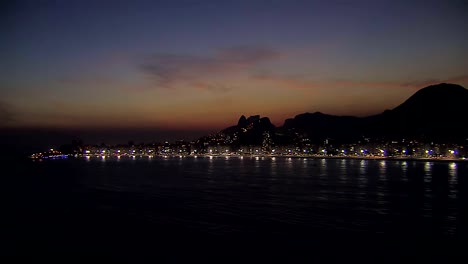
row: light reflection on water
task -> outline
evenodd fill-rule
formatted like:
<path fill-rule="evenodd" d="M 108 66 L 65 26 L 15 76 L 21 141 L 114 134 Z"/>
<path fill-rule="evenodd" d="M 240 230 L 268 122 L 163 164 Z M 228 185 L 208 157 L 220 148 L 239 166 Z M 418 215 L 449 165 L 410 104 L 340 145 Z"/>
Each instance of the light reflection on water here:
<path fill-rule="evenodd" d="M 409 165 L 407 161 L 402 161 L 401 163 L 401 167 L 402 173 L 399 175 L 401 175 L 400 179 L 404 182 L 407 182 L 408 180 L 408 171 Z"/>
<path fill-rule="evenodd" d="M 451 178 L 455 178 L 456 179 L 458 175 L 457 174 L 457 163 L 453 162 L 452 161 L 449 165 L 449 175 Z"/>
<path fill-rule="evenodd" d="M 324 159 L 320 159 L 320 162 L 322 166 L 326 166 L 328 160 L 323 158 Z"/>
<path fill-rule="evenodd" d="M 84 167 L 98 165 L 113 172 L 101 175 L 115 175 L 111 177 L 88 177 L 86 184 L 112 190 L 130 189 L 136 193 L 141 192 L 138 186 L 149 186 L 147 191 L 156 197 L 166 196 L 164 202 L 174 199 L 191 201 L 178 208 L 176 203 L 174 211 L 202 212 L 207 215 L 204 224 L 217 226 L 226 219 L 239 215 L 247 219 L 255 215 L 260 222 L 276 221 L 308 227 L 330 223 L 344 229 L 365 228 L 375 224 L 381 232 L 394 220 L 406 222 L 406 218 L 413 219 L 406 231 L 411 233 L 411 228 L 420 229 L 436 225 L 435 218 L 441 219 L 439 229 L 450 235 L 456 234 L 460 207 L 459 182 L 460 175 L 466 174 L 466 166 L 460 163 L 399 161 L 381 160 L 325 159 L 277 157 L 263 158 L 247 156 L 243 159 L 239 157 L 214 156 L 205 158 L 169 158 L 154 157 L 150 159 L 139 158 L 132 162 L 133 157 L 122 157 L 117 169 L 113 161 L 118 159 L 107 158 L 105 163 L 99 162 L 101 158 L 87 158 Z M 224 228 L 243 229 L 230 223 L 224 223 Z M 210 222 L 210 214 L 216 221 Z M 144 179 L 146 184 L 137 184 Z M 202 223 L 194 223 L 195 228 Z M 148 171 L 141 170 L 144 166 Z"/>
<path fill-rule="evenodd" d="M 367 186 L 368 182 L 368 176 L 366 175 L 367 171 L 367 167 L 368 161 L 366 160 L 361 160 L 360 163 L 359 168 L 358 183 L 358 187 L 360 188 L 364 188 Z"/>
<path fill-rule="evenodd" d="M 385 182 L 387 181 L 387 176 L 388 176 L 386 172 L 387 168 L 387 162 L 384 160 L 383 160 L 379 162 L 379 180 Z"/>
<path fill-rule="evenodd" d="M 370 256 L 371 260 L 390 257 L 399 248 L 408 249 L 402 258 L 418 260 L 426 256 L 422 262 L 432 262 L 432 256 L 439 256 L 439 248 L 444 248 L 451 253 L 462 250 L 468 229 L 467 213 L 468 163 L 380 160 L 292 158 L 284 157 L 257 159 L 248 155 L 243 158 L 219 156 L 209 157 L 164 157 L 155 156 L 151 159 L 139 156 L 107 157 L 103 160 L 100 155 L 81 159 L 57 160 L 32 163 L 13 190 L 10 195 L 18 206 L 13 212 L 20 222 L 8 226 L 14 229 L 14 237 L 30 239 L 34 253 L 38 243 L 44 241 L 51 253 L 62 250 L 68 253 L 104 251 L 109 255 L 111 247 L 129 253 L 128 260 L 145 250 L 163 252 L 160 245 L 171 244 L 176 248 L 170 254 L 181 252 L 181 243 L 193 248 L 195 244 L 202 244 L 195 254 L 206 251 L 210 254 L 220 248 L 233 247 L 235 254 L 244 249 L 268 255 L 275 251 L 286 253 L 284 259 L 294 262 L 290 256 L 303 251 L 313 259 L 319 259 L 312 251 L 322 244 L 327 258 L 338 251 L 348 259 L 350 251 L 365 255 L 374 250 L 376 256 Z M 199 242 L 213 237 L 219 248 Z M 91 244 L 93 248 L 81 250 L 82 245 Z M 285 251 L 286 244 L 295 250 Z M 7 191 L 13 184 L 4 184 Z M 64 250 L 64 245 L 70 245 L 70 250 Z M 390 259 L 389 263 L 403 262 Z M 247 244 L 245 248 L 238 248 L 243 243 Z M 132 248 L 137 248 L 136 252 L 128 252 Z"/>
<path fill-rule="evenodd" d="M 360 160 L 359 172 L 360 174 L 364 174 L 366 173 L 367 165 L 367 160 Z"/>
<path fill-rule="evenodd" d="M 340 169 L 338 175 L 338 180 L 343 183 L 348 179 L 346 171 L 347 169 L 347 160 L 345 159 L 341 159 L 340 162 L 339 167 Z"/>
<path fill-rule="evenodd" d="M 448 176 L 449 190 L 449 197 L 453 199 L 455 199 L 457 198 L 458 188 L 457 190 L 458 180 L 458 167 L 457 163 L 453 162 L 451 163 L 450 163 L 448 167 L 448 171 L 449 177 Z"/>
<path fill-rule="evenodd" d="M 432 171 L 433 163 L 431 162 L 425 162 L 424 167 L 424 169 L 426 176 L 432 176 Z M 428 178 L 430 177 L 425 177 Z"/>
<path fill-rule="evenodd" d="M 275 179 L 278 174 L 277 172 L 278 168 L 277 168 L 278 166 L 276 160 L 276 158 L 274 157 L 271 158 L 270 167 L 270 172 L 272 177 L 270 178 Z"/>

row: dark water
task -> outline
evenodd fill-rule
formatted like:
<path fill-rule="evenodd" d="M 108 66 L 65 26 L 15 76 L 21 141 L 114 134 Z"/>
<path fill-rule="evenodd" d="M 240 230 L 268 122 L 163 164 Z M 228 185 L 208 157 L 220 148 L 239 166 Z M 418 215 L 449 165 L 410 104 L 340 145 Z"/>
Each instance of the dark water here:
<path fill-rule="evenodd" d="M 290 263 L 303 262 L 367 261 L 375 263 L 403 261 L 450 262 L 461 254 L 468 231 L 467 197 L 468 189 L 468 163 L 436 162 L 267 158 L 230 158 L 154 158 L 90 159 L 61 160 L 42 162 L 10 162 L 3 177 L 2 192 L 4 196 L 2 237 L 5 243 L 2 249 L 4 255 L 21 260 L 44 260 L 81 263 L 90 260 L 133 263 L 145 261 L 154 262 L 269 262 L 274 261 Z"/>

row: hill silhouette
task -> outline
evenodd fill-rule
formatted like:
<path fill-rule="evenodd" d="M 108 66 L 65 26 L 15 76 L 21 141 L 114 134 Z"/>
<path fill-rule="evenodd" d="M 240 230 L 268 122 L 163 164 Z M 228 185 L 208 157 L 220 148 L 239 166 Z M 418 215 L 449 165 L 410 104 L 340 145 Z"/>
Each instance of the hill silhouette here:
<path fill-rule="evenodd" d="M 463 137 L 468 137 L 468 129 L 465 124 L 465 120 L 468 114 L 468 108 L 465 106 L 468 101 L 468 90 L 459 85 L 442 83 L 441 84 L 429 86 L 420 90 L 400 105 L 393 109 L 385 112 L 377 116 L 371 117 L 370 128 L 378 135 L 387 135 L 400 137 L 405 136 L 419 136 L 434 140 L 440 139 L 449 140 L 463 139 Z"/>
<path fill-rule="evenodd" d="M 454 84 L 443 83 L 422 88 L 404 102 L 392 110 L 387 110 L 380 114 L 366 117 L 339 116 L 324 114 L 320 112 L 299 114 L 293 118 L 287 119 L 282 127 L 275 128 L 267 117 L 252 116 L 247 119 L 243 115 L 239 120 L 238 124 L 220 132 L 231 136 L 236 133 L 245 137 L 243 142 L 257 143 L 261 141 L 260 137 L 264 131 L 274 132 L 279 135 L 307 137 L 313 142 L 319 142 L 325 139 L 330 138 L 340 142 L 352 142 L 363 137 L 394 138 L 423 138 L 429 140 L 452 141 L 465 140 L 468 136 L 468 129 L 465 124 L 465 120 L 468 115 L 468 90 L 461 86 Z M 242 131 L 246 128 L 250 128 L 249 132 Z M 250 138 L 255 134 L 255 139 Z"/>
<path fill-rule="evenodd" d="M 229 135 L 236 138 L 238 143 L 244 145 L 260 145 L 263 141 L 265 132 L 266 133 L 273 135 L 275 131 L 275 126 L 273 125 L 268 117 L 260 117 L 260 115 L 255 115 L 248 118 L 242 115 L 239 120 L 237 125 L 224 129 L 221 133 Z"/>

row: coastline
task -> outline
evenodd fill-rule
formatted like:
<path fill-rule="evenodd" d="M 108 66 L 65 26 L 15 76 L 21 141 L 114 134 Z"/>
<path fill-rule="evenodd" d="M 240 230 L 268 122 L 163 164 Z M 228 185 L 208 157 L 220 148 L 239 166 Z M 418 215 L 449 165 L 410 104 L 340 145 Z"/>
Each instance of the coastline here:
<path fill-rule="evenodd" d="M 281 158 L 293 158 L 298 159 L 296 158 L 317 159 L 336 159 L 359 160 L 373 160 L 396 161 L 414 161 L 435 162 L 458 162 L 462 163 L 464 162 L 468 162 L 468 159 L 462 159 L 440 158 L 427 158 L 405 157 L 381 157 L 377 156 L 373 157 L 359 156 L 311 156 L 289 155 L 245 155 L 242 157 L 252 157 L 250 158 L 258 157 Z M 209 157 L 209 156 L 216 157 L 241 157 L 238 155 L 200 155 L 198 156 Z"/>
<path fill-rule="evenodd" d="M 406 157 L 391 157 L 369 156 L 317 156 L 287 155 L 228 155 L 206 154 L 200 154 L 198 155 L 131 155 L 123 155 L 119 156 L 115 155 L 104 155 L 106 156 L 98 155 L 90 155 L 68 156 L 71 158 L 106 158 L 113 157 L 118 158 L 122 157 L 131 158 L 140 158 L 144 157 L 149 158 L 157 158 L 155 157 L 164 158 L 283 158 L 306 159 L 324 159 L 357 160 L 368 160 L 395 161 L 409 161 L 432 162 L 450 162 L 463 163 L 468 162 L 468 159 L 438 158 L 428 158 Z"/>

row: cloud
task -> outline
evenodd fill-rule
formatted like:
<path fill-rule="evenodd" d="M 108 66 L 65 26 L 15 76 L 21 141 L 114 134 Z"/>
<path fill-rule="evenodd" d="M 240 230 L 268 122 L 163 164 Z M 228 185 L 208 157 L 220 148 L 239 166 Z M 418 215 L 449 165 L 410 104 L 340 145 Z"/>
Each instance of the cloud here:
<path fill-rule="evenodd" d="M 251 78 L 252 80 L 257 81 L 266 82 L 272 85 L 278 86 L 282 88 L 293 90 L 305 90 L 314 89 L 322 87 L 326 84 L 324 82 L 307 80 L 301 77 L 295 76 L 291 76 L 269 75 L 264 74 L 260 75 L 252 75 Z"/>
<path fill-rule="evenodd" d="M 225 63 L 232 63 L 246 66 L 255 64 L 261 62 L 266 61 L 280 57 L 280 53 L 271 49 L 265 47 L 253 46 L 238 46 L 227 49 L 221 50 L 218 54 L 218 58 Z"/>
<path fill-rule="evenodd" d="M 461 84 L 468 83 L 468 75 L 463 75 L 445 79 L 430 79 L 407 82 L 395 81 L 373 81 L 351 80 L 341 80 L 337 79 L 329 80 L 307 80 L 300 76 L 262 75 L 252 75 L 250 78 L 255 81 L 265 82 L 285 89 L 296 90 L 312 90 L 316 89 L 351 88 L 373 88 L 377 89 L 384 88 L 404 88 L 419 89 L 431 85 L 445 82 L 450 83 Z"/>
<path fill-rule="evenodd" d="M 269 48 L 258 46 L 239 46 L 226 49 L 220 50 L 212 56 L 199 56 L 180 54 L 156 54 L 149 57 L 147 61 L 138 66 L 142 72 L 155 79 L 158 88 L 165 88 L 172 89 L 179 85 L 184 85 L 199 89 L 218 92 L 230 90 L 224 85 L 220 85 L 212 79 L 248 72 L 261 63 L 272 60 L 281 56 L 278 52 Z"/>
<path fill-rule="evenodd" d="M 99 85 L 106 84 L 114 82 L 114 79 L 106 77 L 100 76 L 89 76 L 84 74 L 72 77 L 68 76 L 57 78 L 56 80 L 59 84 L 70 85 Z"/>
<path fill-rule="evenodd" d="M 234 87 L 224 85 L 222 84 L 213 84 L 202 82 L 197 82 L 193 84 L 195 88 L 201 91 L 207 91 L 215 93 L 226 93 L 232 90 L 233 88 Z"/>

